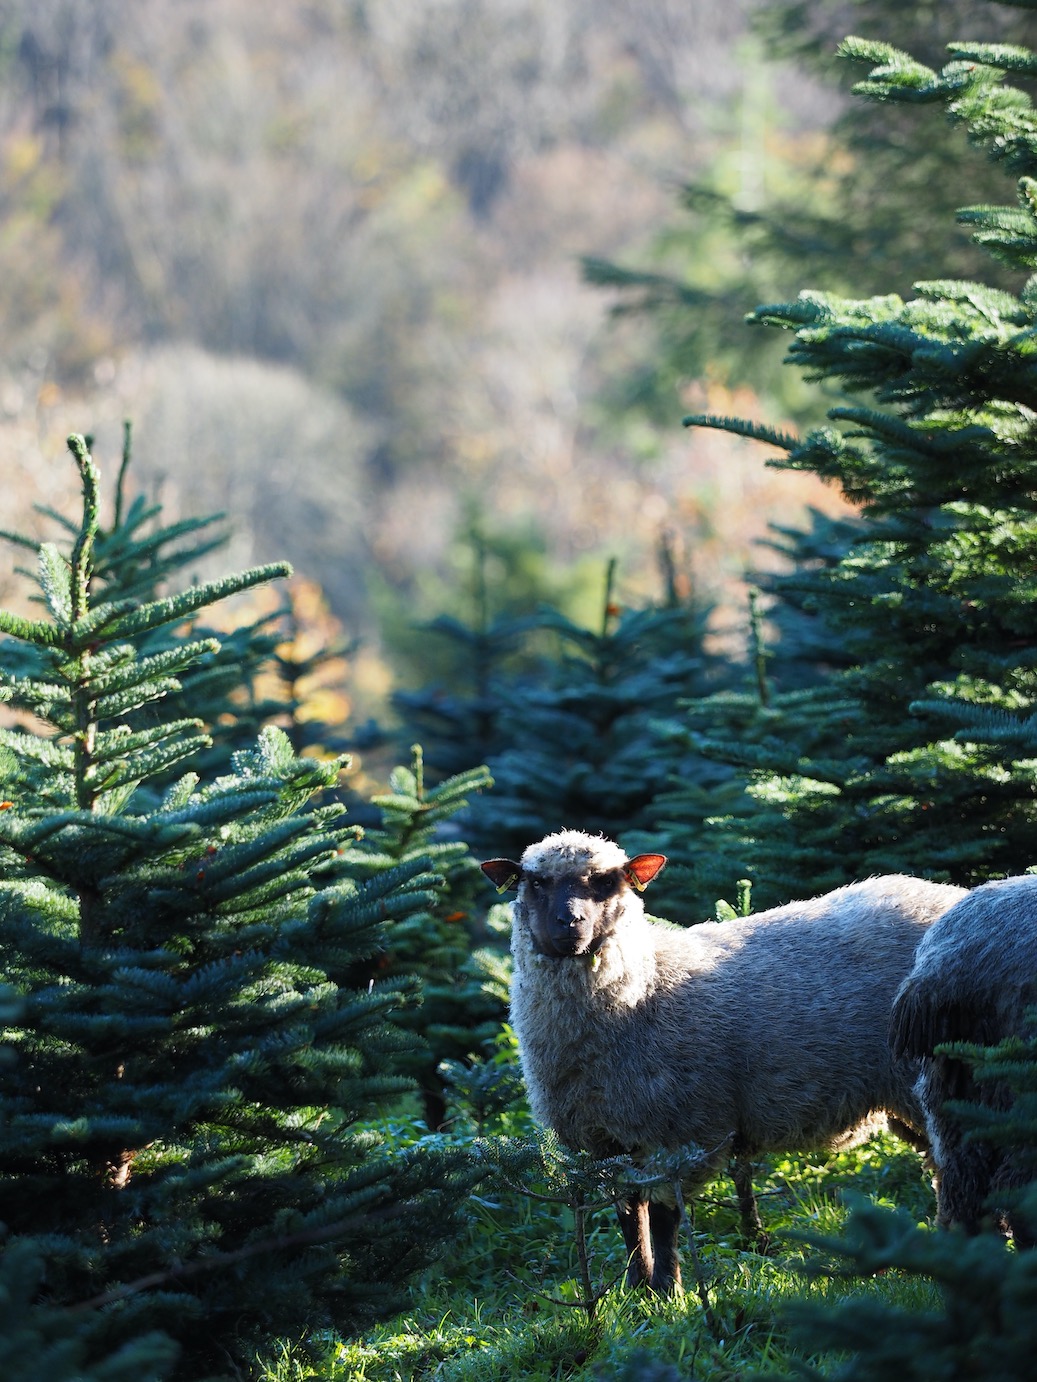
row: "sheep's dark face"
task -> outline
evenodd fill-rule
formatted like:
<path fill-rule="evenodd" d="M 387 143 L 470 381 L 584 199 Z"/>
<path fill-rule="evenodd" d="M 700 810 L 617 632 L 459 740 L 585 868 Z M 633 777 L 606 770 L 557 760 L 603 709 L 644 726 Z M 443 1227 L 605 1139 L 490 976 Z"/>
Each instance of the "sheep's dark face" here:
<path fill-rule="evenodd" d="M 606 872 L 591 872 L 574 875 L 552 876 L 524 871 L 521 883 L 521 894 L 534 947 L 539 953 L 556 958 L 594 954 L 612 930 L 622 906 L 622 895 L 629 888 L 623 870 L 618 869 Z"/>
<path fill-rule="evenodd" d="M 662 854 L 643 854 L 628 860 L 614 844 L 577 832 L 561 832 L 526 850 L 521 864 L 502 857 L 481 863 L 482 871 L 500 892 L 519 887 L 517 925 L 524 921 L 535 951 L 554 958 L 594 956 L 619 922 L 631 888 L 642 892 L 667 862 Z M 615 867 L 601 867 L 616 860 Z"/>

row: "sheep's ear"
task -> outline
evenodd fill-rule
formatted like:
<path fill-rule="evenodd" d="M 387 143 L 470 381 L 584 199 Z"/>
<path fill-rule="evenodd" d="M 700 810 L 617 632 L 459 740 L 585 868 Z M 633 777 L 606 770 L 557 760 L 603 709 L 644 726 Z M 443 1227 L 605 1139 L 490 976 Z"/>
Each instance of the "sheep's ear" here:
<path fill-rule="evenodd" d="M 659 854 L 642 854 L 630 860 L 625 866 L 624 871 L 629 881 L 637 891 L 643 891 L 661 870 L 666 862 L 666 856 Z"/>
<path fill-rule="evenodd" d="M 494 885 L 500 894 L 517 886 L 522 872 L 520 865 L 507 859 L 499 858 L 483 862 L 480 866 L 483 872 Z"/>

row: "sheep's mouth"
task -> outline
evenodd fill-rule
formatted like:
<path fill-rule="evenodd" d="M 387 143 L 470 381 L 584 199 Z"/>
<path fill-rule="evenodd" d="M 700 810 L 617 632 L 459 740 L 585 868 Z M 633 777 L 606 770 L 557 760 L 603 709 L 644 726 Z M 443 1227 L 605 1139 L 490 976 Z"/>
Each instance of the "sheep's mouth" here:
<path fill-rule="evenodd" d="M 542 957 L 554 960 L 579 959 L 591 959 L 602 943 L 601 938 L 593 936 L 587 937 L 577 935 L 556 939 L 536 939 L 533 946 Z"/>

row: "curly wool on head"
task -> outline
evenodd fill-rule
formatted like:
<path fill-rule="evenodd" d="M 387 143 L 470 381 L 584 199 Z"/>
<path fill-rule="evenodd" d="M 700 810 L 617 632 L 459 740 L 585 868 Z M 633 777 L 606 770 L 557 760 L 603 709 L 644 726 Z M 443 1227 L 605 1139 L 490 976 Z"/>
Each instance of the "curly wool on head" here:
<path fill-rule="evenodd" d="M 624 868 L 629 861 L 626 854 L 619 845 L 603 836 L 593 836 L 577 830 L 564 830 L 547 836 L 542 840 L 528 846 L 521 857 L 521 867 L 524 872 L 535 872 L 551 876 L 561 876 L 571 871 L 591 870 L 602 873 Z"/>

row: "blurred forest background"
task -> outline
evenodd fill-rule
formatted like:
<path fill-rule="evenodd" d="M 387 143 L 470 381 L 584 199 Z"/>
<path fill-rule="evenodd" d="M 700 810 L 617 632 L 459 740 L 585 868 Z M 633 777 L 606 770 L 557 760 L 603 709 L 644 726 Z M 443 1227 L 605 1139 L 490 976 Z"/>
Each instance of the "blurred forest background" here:
<path fill-rule="evenodd" d="M 73 429 L 92 433 L 103 474 L 116 473 L 124 417 L 134 420 L 135 474 L 175 516 L 227 512 L 237 564 L 284 557 L 325 592 L 332 616 L 363 644 L 351 663 L 359 712 L 379 711 L 389 688 L 427 680 L 435 653 L 412 629 L 442 611 L 473 615 L 473 533 L 488 554 L 492 605 L 511 612 L 549 598 L 574 619 L 597 619 L 607 557 L 618 558 L 620 598 L 637 604 L 658 597 L 661 543 L 712 611 L 714 630 L 745 631 L 743 574 L 769 521 L 794 522 L 810 504 L 838 513 L 842 500 L 810 476 L 765 470 L 754 444 L 721 434 L 681 432 L 679 417 L 690 409 L 801 422 L 824 406 L 779 366 L 783 342 L 741 324 L 757 302 L 785 300 L 808 282 L 839 289 L 852 268 L 855 290 L 906 288 L 925 248 L 896 237 L 888 208 L 880 235 L 845 242 L 848 222 L 882 196 L 857 180 L 843 75 L 831 53 L 852 28 L 936 49 L 969 6 L 826 3 L 768 6 L 742 0 L 298 0 L 262 8 L 237 0 L 0 0 L 0 415 L 5 529 L 33 530 L 33 504 L 62 506 L 70 479 L 63 439 Z M 896 183 L 905 225 L 911 186 Z"/>

